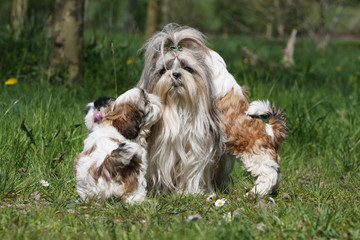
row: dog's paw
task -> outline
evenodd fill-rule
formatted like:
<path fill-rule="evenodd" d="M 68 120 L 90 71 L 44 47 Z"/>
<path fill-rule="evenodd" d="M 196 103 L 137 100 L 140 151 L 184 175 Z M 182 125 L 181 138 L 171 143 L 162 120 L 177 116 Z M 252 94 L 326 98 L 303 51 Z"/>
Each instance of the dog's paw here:
<path fill-rule="evenodd" d="M 110 155 L 116 165 L 123 167 L 129 165 L 132 160 L 137 156 L 139 149 L 138 145 L 130 142 L 131 143 L 121 143 L 118 147 L 112 151 Z"/>

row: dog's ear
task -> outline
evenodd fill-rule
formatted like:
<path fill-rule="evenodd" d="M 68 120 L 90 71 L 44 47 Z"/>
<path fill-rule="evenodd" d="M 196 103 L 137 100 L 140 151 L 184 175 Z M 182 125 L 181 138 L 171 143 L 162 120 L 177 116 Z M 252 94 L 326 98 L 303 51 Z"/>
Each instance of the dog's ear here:
<path fill-rule="evenodd" d="M 135 105 L 128 103 L 121 104 L 115 104 L 114 109 L 106 114 L 105 119 L 110 121 L 115 128 L 127 139 L 132 139 L 136 138 L 139 134 L 142 122 L 143 116 L 143 112 Z"/>
<path fill-rule="evenodd" d="M 111 105 L 111 103 L 115 101 L 116 99 L 111 97 L 107 97 L 101 96 L 103 97 L 98 97 L 93 103 L 95 108 L 99 109 L 101 107 L 105 107 Z"/>

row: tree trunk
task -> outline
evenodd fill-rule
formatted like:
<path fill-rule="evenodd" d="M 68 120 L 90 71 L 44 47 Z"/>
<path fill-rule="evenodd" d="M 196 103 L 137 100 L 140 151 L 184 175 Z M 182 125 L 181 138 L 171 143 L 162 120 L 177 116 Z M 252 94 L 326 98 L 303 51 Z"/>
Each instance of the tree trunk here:
<path fill-rule="evenodd" d="M 282 21 L 281 12 L 280 0 L 274 0 L 274 4 L 275 18 L 277 29 L 278 35 L 278 37 L 281 41 L 284 37 L 284 25 Z"/>
<path fill-rule="evenodd" d="M 272 24 L 271 23 L 267 23 L 266 28 L 266 36 L 267 40 L 272 40 Z"/>
<path fill-rule="evenodd" d="M 81 79 L 81 65 L 83 42 L 84 18 L 84 12 L 85 0 L 56 0 L 54 28 L 54 37 L 50 62 L 50 69 L 55 71 L 58 67 L 65 66 L 71 80 L 74 81 Z"/>
<path fill-rule="evenodd" d="M 322 36 L 319 43 L 318 44 L 318 48 L 324 50 L 327 46 L 331 38 L 331 37 L 336 25 L 340 19 L 340 18 L 343 8 L 345 1 L 346 0 L 341 0 L 339 3 L 337 10 L 334 17 L 333 18 L 328 30 L 324 37 Z"/>
<path fill-rule="evenodd" d="M 147 11 L 146 23 L 145 38 L 145 39 L 149 39 L 156 31 L 157 25 L 157 20 L 158 4 L 158 0 L 149 0 Z"/>
<path fill-rule="evenodd" d="M 295 29 L 293 29 L 291 35 L 289 39 L 285 50 L 284 51 L 283 59 L 284 63 L 284 66 L 289 67 L 293 66 L 294 62 L 293 58 L 294 48 L 295 50 L 295 45 L 297 30 Z"/>
<path fill-rule="evenodd" d="M 136 2 L 136 0 L 130 0 L 128 1 L 127 16 L 126 21 L 124 26 L 124 30 L 125 32 L 129 32 L 129 31 L 133 30 L 134 26 L 134 20 L 133 13 Z"/>
<path fill-rule="evenodd" d="M 164 26 L 169 23 L 169 10 L 170 12 L 169 4 L 169 0 L 162 0 L 162 9 L 161 7 L 162 13 L 162 26 Z"/>
<path fill-rule="evenodd" d="M 27 10 L 28 6 L 28 0 L 13 0 L 12 4 L 11 17 L 11 23 L 16 37 L 18 37 L 20 35 L 24 28 L 24 23 Z"/>
<path fill-rule="evenodd" d="M 320 0 L 320 38 L 324 38 L 325 34 L 325 27 L 326 29 L 325 22 L 326 17 L 327 5 L 328 1 L 326 0 Z"/>

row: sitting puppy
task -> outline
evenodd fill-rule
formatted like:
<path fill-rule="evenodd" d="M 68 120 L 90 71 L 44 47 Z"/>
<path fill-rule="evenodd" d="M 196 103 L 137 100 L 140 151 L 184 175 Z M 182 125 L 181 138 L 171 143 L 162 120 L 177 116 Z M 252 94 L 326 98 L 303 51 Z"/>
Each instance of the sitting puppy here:
<path fill-rule="evenodd" d="M 111 105 L 116 99 L 111 97 L 99 97 L 93 102 L 87 104 L 85 110 L 84 109 L 85 117 L 85 124 L 89 131 L 91 132 L 94 130 L 95 126 L 99 125 L 102 121 L 105 115 L 107 107 Z"/>
<path fill-rule="evenodd" d="M 160 118 L 161 106 L 159 98 L 139 88 L 134 88 L 119 96 L 111 105 L 107 107 L 103 120 L 98 122 L 96 126 L 91 124 L 89 130 L 92 131 L 84 141 L 84 150 L 76 157 L 75 164 L 75 168 L 77 184 L 77 190 L 82 200 L 97 199 L 95 198 L 105 199 L 113 196 L 121 199 L 125 202 L 130 203 L 139 202 L 143 201 L 146 195 L 146 187 L 145 172 L 147 168 L 147 144 L 146 139 L 150 132 L 151 126 Z M 104 101 L 100 108 L 107 105 L 108 101 Z M 90 111 L 88 111 L 85 117 L 85 123 L 87 119 Z M 90 109 L 94 110 L 90 104 Z M 90 117 L 95 115 L 90 113 Z"/>

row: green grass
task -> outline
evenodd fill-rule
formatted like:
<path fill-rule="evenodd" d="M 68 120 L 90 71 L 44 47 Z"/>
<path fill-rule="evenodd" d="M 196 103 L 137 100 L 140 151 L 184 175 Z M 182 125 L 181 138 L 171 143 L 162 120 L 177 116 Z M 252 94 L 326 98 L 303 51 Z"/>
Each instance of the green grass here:
<path fill-rule="evenodd" d="M 283 44 L 245 37 L 232 37 L 227 40 L 213 37 L 209 39 L 211 47 L 222 55 L 239 83 L 248 87 L 248 93 L 251 100 L 268 98 L 287 113 L 290 131 L 288 139 L 283 146 L 281 168 L 282 180 L 278 195 L 273 197 L 275 205 L 269 197 L 252 199 L 245 198 L 246 193 L 253 185 L 253 180 L 238 162 L 232 175 L 234 183 L 229 194 L 218 193 L 217 199 L 223 197 L 228 200 L 223 207 L 217 208 L 202 195 L 189 196 L 173 195 L 162 196 L 136 206 L 124 205 L 114 200 L 84 204 L 78 201 L 73 170 L 74 157 L 82 150 L 82 141 L 88 135 L 83 120 L 82 110 L 87 102 L 101 95 L 115 96 L 114 63 L 116 72 L 119 94 L 135 85 L 140 76 L 143 63 L 141 55 L 136 54 L 143 41 L 142 37 L 134 36 L 105 35 L 101 33 L 87 32 L 85 42 L 83 83 L 70 84 L 63 72 L 57 73 L 56 78 L 50 79 L 47 74 L 48 55 L 50 50 L 50 39 L 36 33 L 36 29 L 23 38 L 14 41 L 6 32 L 0 33 L 0 74 L 1 78 L 0 93 L 0 239 L 7 239 L 167 239 L 308 239 L 312 238 L 329 239 L 360 239 L 360 173 L 360 116 L 359 112 L 360 98 L 360 42 L 333 40 L 326 51 L 319 51 L 306 39 L 298 39 L 295 52 L 296 65 L 289 70 L 280 66 L 272 68 L 253 68 L 244 63 L 240 52 L 242 46 L 246 46 L 268 62 L 280 63 Z M 198 222 L 187 222 L 187 216 L 199 213 L 203 218 Z M 5 86 L 3 82 L 9 77 L 17 77 L 18 83 L 12 86 Z M 226 223 L 222 217 L 228 212 L 233 212 L 233 222 Z M 41 178 L 51 183 L 49 187 L 40 186 Z M 112 41 L 115 47 L 114 62 L 111 50 Z M 125 63 L 131 56 L 136 58 L 131 64 Z"/>

